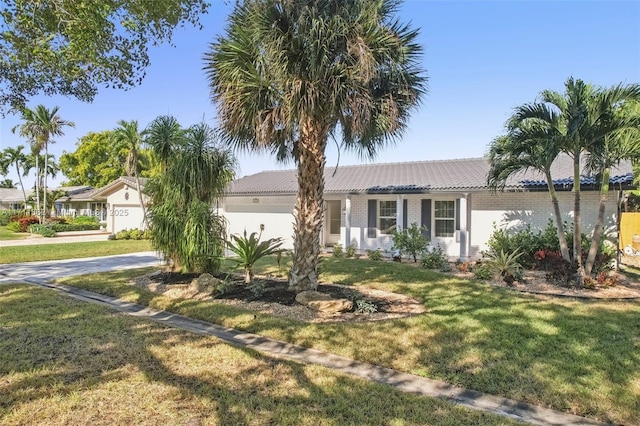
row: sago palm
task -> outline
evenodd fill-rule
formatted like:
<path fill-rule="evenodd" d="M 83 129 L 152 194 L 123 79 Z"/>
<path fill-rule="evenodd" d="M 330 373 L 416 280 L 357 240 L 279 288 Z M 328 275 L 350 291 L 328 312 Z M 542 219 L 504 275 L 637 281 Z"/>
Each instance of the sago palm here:
<path fill-rule="evenodd" d="M 238 234 L 233 234 L 227 243 L 228 249 L 238 257 L 230 259 L 244 268 L 245 278 L 245 283 L 250 283 L 253 279 L 253 265 L 263 257 L 281 252 L 280 248 L 284 242 L 282 238 L 272 238 L 261 242 L 261 238 L 264 227 L 265 226 L 261 225 L 259 234 L 253 231 L 248 238 L 246 229 L 242 236 Z"/>
<path fill-rule="evenodd" d="M 393 0 L 328 0 L 302 1 L 249 0 L 237 2 L 225 34 L 212 43 L 204 58 L 213 102 L 218 106 L 220 131 L 224 141 L 238 149 L 272 152 L 281 161 L 293 160 L 297 166 L 298 192 L 294 210 L 294 253 L 289 285 L 298 291 L 317 288 L 323 208 L 325 150 L 329 137 L 341 135 L 343 148 L 373 159 L 378 150 L 399 138 L 405 129 L 411 112 L 418 104 L 427 83 L 420 62 L 422 49 L 416 42 L 418 31 L 400 23 L 394 17 L 400 2 Z"/>

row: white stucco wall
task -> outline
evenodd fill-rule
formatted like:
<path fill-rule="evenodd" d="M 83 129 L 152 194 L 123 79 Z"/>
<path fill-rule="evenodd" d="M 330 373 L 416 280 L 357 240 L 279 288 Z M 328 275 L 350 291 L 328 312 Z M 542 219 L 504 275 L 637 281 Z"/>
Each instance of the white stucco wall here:
<path fill-rule="evenodd" d="M 482 250 L 487 248 L 486 244 L 493 230 L 493 224 L 515 230 L 522 228 L 529 224 L 534 231 L 546 228 L 549 218 L 553 219 L 552 207 L 547 191 L 538 192 L 496 193 L 482 192 L 467 194 L 467 229 L 469 233 L 469 256 L 478 258 Z M 260 223 L 265 225 L 264 238 L 284 237 L 285 242 L 284 247 L 293 248 L 293 210 L 296 196 L 228 197 L 223 204 L 224 208 L 223 212 L 229 223 L 228 229 L 230 233 L 241 233 L 246 229 L 248 233 L 258 231 Z M 325 200 L 339 200 L 341 204 L 341 235 L 340 240 L 343 246 L 352 245 L 361 251 L 379 248 L 390 251 L 393 245 L 392 235 L 381 235 L 378 230 L 376 239 L 367 237 L 368 216 L 368 199 L 398 201 L 398 195 L 350 195 L 351 213 L 350 241 L 346 243 L 345 212 L 346 195 L 327 194 Z M 421 221 L 421 199 L 454 201 L 464 195 L 452 193 L 450 194 L 427 194 L 403 195 L 402 199 L 407 199 L 407 227 L 415 222 L 419 225 Z M 599 195 L 596 191 L 582 191 L 582 221 L 584 233 L 592 232 L 597 215 Z M 457 231 L 452 238 L 432 238 L 431 246 L 439 245 L 452 259 L 460 256 L 460 236 Z M 565 219 L 568 223 L 572 223 L 573 199 L 573 192 L 559 192 L 560 207 Z M 614 229 L 615 221 L 617 192 L 611 192 L 606 210 L 606 229 Z M 431 229 L 434 229 L 433 203 Z"/>
<path fill-rule="evenodd" d="M 229 197 L 223 201 L 218 212 L 223 214 L 228 223 L 227 235 L 236 234 L 242 235 L 245 229 L 248 235 L 254 232 L 259 232 L 261 223 L 266 226 L 262 235 L 263 239 L 277 238 L 282 237 L 284 241 L 282 248 L 293 249 L 293 210 L 295 202 L 295 196 L 259 196 L 257 197 Z"/>
<path fill-rule="evenodd" d="M 534 231 L 546 228 L 549 220 L 554 218 L 550 197 L 547 191 L 520 193 L 473 193 L 471 219 L 472 223 L 471 244 L 471 254 L 477 254 L 487 248 L 486 244 L 492 232 L 494 223 L 499 227 L 516 230 L 525 227 L 528 223 Z M 581 221 L 584 233 L 588 234 L 592 232 L 596 221 L 599 204 L 599 193 L 595 191 L 581 191 Z M 605 212 L 605 230 L 611 232 L 615 229 L 618 191 L 610 191 Z M 574 193 L 569 191 L 558 192 L 559 205 L 565 221 L 570 224 L 573 222 Z"/>

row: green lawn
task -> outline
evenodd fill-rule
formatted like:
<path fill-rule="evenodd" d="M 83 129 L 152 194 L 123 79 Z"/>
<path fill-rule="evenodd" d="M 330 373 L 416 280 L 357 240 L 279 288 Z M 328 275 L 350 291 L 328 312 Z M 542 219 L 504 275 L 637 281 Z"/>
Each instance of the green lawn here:
<path fill-rule="evenodd" d="M 308 324 L 251 312 L 209 301 L 172 300 L 127 285 L 131 271 L 65 279 L 65 283 L 212 322 L 319 349 L 466 387 L 613 423 L 640 424 L 640 305 L 636 302 L 602 301 L 583 301 L 530 296 L 401 264 L 357 260 L 326 258 L 321 265 L 323 281 L 384 289 L 410 295 L 424 303 L 427 313 L 411 318 L 372 323 Z M 257 265 L 258 271 L 282 275 L 271 259 Z"/>
<path fill-rule="evenodd" d="M 146 240 L 115 240 L 113 241 L 105 241 L 38 245 L 5 247 L 0 247 L 0 263 L 4 264 L 22 262 L 41 261 L 104 256 L 152 250 L 150 241 Z"/>
<path fill-rule="evenodd" d="M 8 230 L 6 226 L 0 226 L 0 241 L 5 240 L 16 240 L 25 238 L 30 235 L 27 233 L 18 233 Z"/>
<path fill-rule="evenodd" d="M 249 350 L 236 348 L 211 337 L 204 337 L 114 312 L 106 308 L 74 300 L 49 290 L 22 285 L 1 285 L 0 293 L 0 424 L 83 425 L 87 424 L 204 425 L 446 425 L 476 424 L 495 425 L 516 424 L 508 419 L 467 409 L 442 401 L 400 392 L 390 387 L 337 373 L 322 367 L 275 360 Z"/>

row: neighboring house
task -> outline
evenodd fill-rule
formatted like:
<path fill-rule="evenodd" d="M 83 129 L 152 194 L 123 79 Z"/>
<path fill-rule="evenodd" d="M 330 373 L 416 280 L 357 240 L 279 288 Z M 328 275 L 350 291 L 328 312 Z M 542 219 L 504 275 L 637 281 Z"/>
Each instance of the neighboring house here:
<path fill-rule="evenodd" d="M 24 202 L 24 197 L 23 193 L 21 189 L 11 188 L 0 188 L 0 210 L 21 210 Z M 27 192 L 27 197 L 29 196 L 29 192 Z"/>
<path fill-rule="evenodd" d="M 50 192 L 64 192 L 66 195 L 56 200 L 54 204 L 54 209 L 57 215 L 71 216 L 82 215 L 90 215 L 97 214 L 100 218 L 100 210 L 91 204 L 92 199 L 91 195 L 94 189 L 90 186 L 70 186 L 68 187 L 58 187 L 49 189 Z M 22 210 L 24 202 L 24 195 L 21 189 L 0 189 L 0 209 L 7 209 Z M 30 188 L 26 193 L 27 198 L 32 197 L 34 193 Z M 27 201 L 27 206 L 32 209 L 35 202 Z"/>
<path fill-rule="evenodd" d="M 114 233 L 126 229 L 145 229 L 143 214 L 143 210 L 140 204 L 135 177 L 121 177 L 101 188 L 95 190 L 91 195 L 92 202 L 103 207 L 106 213 L 105 223 L 107 231 Z M 142 190 L 146 182 L 146 178 L 139 178 Z M 143 194 L 143 202 L 148 204 L 149 198 Z"/>
<path fill-rule="evenodd" d="M 438 245 L 452 258 L 477 258 L 484 249 L 495 225 L 512 229 L 519 229 L 528 225 L 534 230 L 545 228 L 553 216 L 551 204 L 544 177 L 532 171 L 521 173 L 508 181 L 504 192 L 490 193 L 486 180 L 489 166 L 485 158 L 331 167 L 326 167 L 324 193 L 325 209 L 322 244 L 329 245 L 339 243 L 344 246 L 353 245 L 359 250 L 376 249 L 390 250 L 393 245 L 392 234 L 395 229 L 404 229 L 414 223 L 427 228 L 426 235 L 434 246 Z M 225 199 L 218 209 L 228 220 L 230 233 L 254 232 L 259 230 L 260 223 L 265 225 L 264 238 L 283 237 L 287 248 L 293 247 L 293 211 L 297 190 L 297 172 L 293 170 L 280 171 L 267 171 L 244 177 L 233 182 Z M 573 173 L 571 159 L 561 156 L 554 164 L 552 173 L 565 219 L 571 222 L 574 196 L 572 191 Z M 612 171 L 611 185 L 606 212 L 606 226 L 608 230 L 615 229 L 618 198 L 622 190 L 634 188 L 631 164 L 627 162 Z M 585 232 L 591 232 L 596 219 L 599 200 L 599 188 L 593 177 L 582 177 L 582 221 Z"/>
<path fill-rule="evenodd" d="M 57 216 L 97 216 L 101 222 L 106 220 L 106 211 L 100 203 L 95 203 L 93 198 L 94 188 L 90 186 L 72 186 L 68 187 L 55 188 L 56 191 L 64 191 L 66 195 L 55 200 L 55 210 Z"/>
<path fill-rule="evenodd" d="M 140 204 L 135 177 L 121 177 L 106 186 L 96 189 L 90 186 L 78 186 L 54 188 L 53 191 L 64 191 L 66 195 L 55 200 L 55 215 L 60 216 L 96 216 L 101 222 L 105 222 L 107 231 L 114 233 L 124 229 L 144 229 L 143 213 Z M 8 189 L 0 188 L 0 209 L 10 209 L 21 210 L 24 201 L 22 189 Z M 143 189 L 146 182 L 146 178 L 140 178 L 140 184 Z M 149 201 L 148 197 L 143 194 L 143 199 L 145 203 Z M 33 191 L 27 191 L 27 198 L 31 195 Z"/>

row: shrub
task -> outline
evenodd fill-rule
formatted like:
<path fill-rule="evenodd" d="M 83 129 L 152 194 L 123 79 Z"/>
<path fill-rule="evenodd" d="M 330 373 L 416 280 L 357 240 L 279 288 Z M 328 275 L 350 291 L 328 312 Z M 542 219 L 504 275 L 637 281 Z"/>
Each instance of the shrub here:
<path fill-rule="evenodd" d="M 427 230 L 426 226 L 418 227 L 417 223 L 412 223 L 410 227 L 400 232 L 394 231 L 393 238 L 394 247 L 399 250 L 403 254 L 409 255 L 414 258 L 414 263 L 417 263 L 418 256 L 424 253 L 427 248 L 428 242 L 427 238 L 424 236 L 423 232 Z"/>
<path fill-rule="evenodd" d="M 99 226 L 99 218 L 96 216 L 78 216 L 74 218 L 73 218 L 71 222 L 71 223 L 76 224 L 98 224 Z"/>
<path fill-rule="evenodd" d="M 0 210 L 0 226 L 6 226 L 12 221 L 16 221 L 19 219 L 19 215 L 20 211 L 14 210 Z"/>
<path fill-rule="evenodd" d="M 511 285 L 516 281 L 522 279 L 522 265 L 517 261 L 523 254 L 517 250 L 511 253 L 506 253 L 502 251 L 499 253 L 490 253 L 485 265 L 489 267 L 493 274 L 501 277 L 503 281 L 509 285 Z"/>
<path fill-rule="evenodd" d="M 129 234 L 129 238 L 132 240 L 141 240 L 143 237 L 143 231 L 139 229 L 132 229 Z"/>
<path fill-rule="evenodd" d="M 7 228 L 9 230 L 13 232 L 20 232 L 20 226 L 18 222 L 16 221 L 12 221 L 8 223 Z"/>
<path fill-rule="evenodd" d="M 455 261 L 455 266 L 458 271 L 461 272 L 465 273 L 470 271 L 471 269 L 471 263 L 468 261 L 463 261 L 459 259 Z"/>
<path fill-rule="evenodd" d="M 367 250 L 366 252 L 369 259 L 373 261 L 378 261 L 382 260 L 382 253 L 380 249 L 375 249 L 377 250 Z"/>
<path fill-rule="evenodd" d="M 30 226 L 30 232 L 41 235 L 44 237 L 48 237 L 48 238 L 57 236 L 55 231 L 54 231 L 50 225 L 40 224 L 35 224 Z"/>
<path fill-rule="evenodd" d="M 40 219 L 36 216 L 26 216 L 24 217 L 23 217 L 18 220 L 19 228 L 19 232 L 27 232 L 30 226 L 34 224 L 38 224 Z"/>
<path fill-rule="evenodd" d="M 370 314 L 374 313 L 378 311 L 378 306 L 372 301 L 368 299 L 364 298 L 360 298 L 355 301 L 355 312 L 363 314 Z"/>
<path fill-rule="evenodd" d="M 99 230 L 99 225 L 86 223 L 84 224 L 77 224 L 73 223 L 69 224 L 64 223 L 52 224 L 52 229 L 57 232 L 67 232 L 78 231 L 95 230 Z"/>
<path fill-rule="evenodd" d="M 561 283 L 568 284 L 575 276 L 576 270 L 576 266 L 562 258 L 562 256 L 559 250 L 541 249 L 534 254 L 537 269 L 544 270 L 548 279 Z"/>
<path fill-rule="evenodd" d="M 474 275 L 474 278 L 480 280 L 489 280 L 493 278 L 494 274 L 492 268 L 488 265 L 484 263 L 477 263 L 473 271 Z"/>
<path fill-rule="evenodd" d="M 355 246 L 351 245 L 349 245 L 346 249 L 346 250 L 345 254 L 347 258 L 351 258 L 355 257 L 356 251 L 356 250 Z"/>
<path fill-rule="evenodd" d="M 441 247 L 438 245 L 430 250 L 426 249 L 421 259 L 421 264 L 423 268 L 437 270 L 441 270 L 447 266 L 451 266 L 448 263 L 448 259 Z"/>
<path fill-rule="evenodd" d="M 46 222 L 49 224 L 66 224 L 67 222 L 66 218 L 65 217 L 55 216 L 53 217 L 51 217 L 47 218 Z"/>
<path fill-rule="evenodd" d="M 336 243 L 333 247 L 332 256 L 337 258 L 341 258 L 345 256 L 342 245 L 340 243 Z"/>
<path fill-rule="evenodd" d="M 115 239 L 118 240 L 129 240 L 131 236 L 130 232 L 128 229 L 124 229 L 120 231 L 118 231 L 115 235 Z"/>

